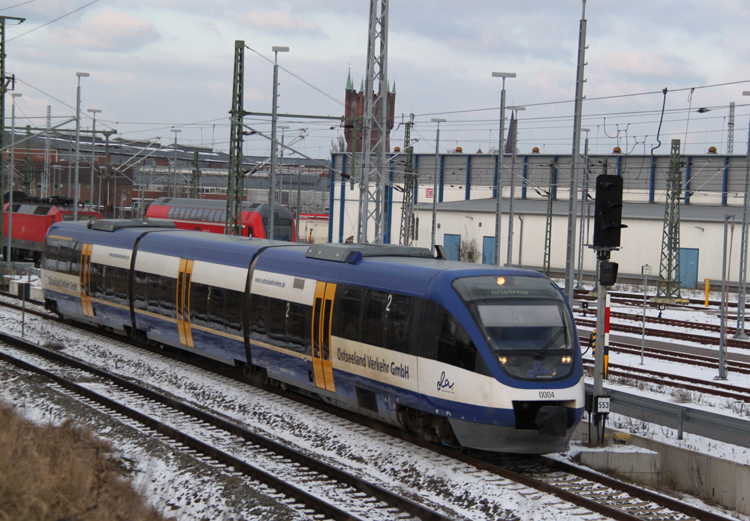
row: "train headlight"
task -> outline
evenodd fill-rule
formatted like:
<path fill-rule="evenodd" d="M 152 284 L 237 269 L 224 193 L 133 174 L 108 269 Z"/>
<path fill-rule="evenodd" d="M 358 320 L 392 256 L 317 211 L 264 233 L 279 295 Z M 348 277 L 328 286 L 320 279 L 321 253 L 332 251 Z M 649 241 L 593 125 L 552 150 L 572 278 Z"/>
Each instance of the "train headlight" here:
<path fill-rule="evenodd" d="M 561 362 L 565 364 L 567 364 L 571 363 L 572 359 L 570 356 L 564 356 L 561 358 Z"/>
<path fill-rule="evenodd" d="M 498 277 L 497 280 L 497 284 L 500 285 L 504 285 L 505 281 L 505 278 L 503 277 Z"/>
<path fill-rule="evenodd" d="M 500 358 L 499 356 L 499 361 L 501 364 L 505 364 L 507 362 L 507 358 L 503 356 L 501 356 Z"/>

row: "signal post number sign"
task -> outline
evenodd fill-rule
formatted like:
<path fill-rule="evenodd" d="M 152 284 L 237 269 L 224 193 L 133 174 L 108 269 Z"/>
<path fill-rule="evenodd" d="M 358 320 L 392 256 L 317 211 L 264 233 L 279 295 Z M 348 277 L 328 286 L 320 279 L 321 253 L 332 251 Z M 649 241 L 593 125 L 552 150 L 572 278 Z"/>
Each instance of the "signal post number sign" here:
<path fill-rule="evenodd" d="M 434 197 L 434 189 L 432 188 L 427 188 L 426 191 L 426 198 L 431 199 Z"/>

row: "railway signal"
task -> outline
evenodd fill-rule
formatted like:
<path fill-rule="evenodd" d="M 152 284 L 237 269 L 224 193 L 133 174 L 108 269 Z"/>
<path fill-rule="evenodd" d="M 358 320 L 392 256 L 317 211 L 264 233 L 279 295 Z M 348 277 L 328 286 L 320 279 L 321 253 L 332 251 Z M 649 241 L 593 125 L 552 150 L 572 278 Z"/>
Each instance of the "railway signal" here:
<path fill-rule="evenodd" d="M 622 224 L 622 203 L 623 181 L 622 177 L 615 175 L 599 175 L 596 179 L 595 220 L 593 243 L 595 248 L 599 247 L 612 249 L 620 247 L 621 229 L 628 226 Z"/>
<path fill-rule="evenodd" d="M 610 411 L 610 398 L 604 394 L 603 380 L 607 378 L 609 331 L 609 297 L 606 289 L 616 283 L 618 269 L 618 264 L 609 261 L 611 251 L 620 248 L 621 230 L 627 226 L 622 224 L 622 203 L 623 181 L 621 177 L 616 175 L 599 175 L 596 179 L 595 220 L 593 247 L 596 251 L 599 265 L 599 285 L 597 299 L 597 330 L 603 332 L 599 353 L 594 352 L 595 363 L 594 378 L 594 390 L 592 402 L 593 418 L 598 434 L 600 422 L 602 427 L 597 439 L 604 440 L 604 423 Z"/>

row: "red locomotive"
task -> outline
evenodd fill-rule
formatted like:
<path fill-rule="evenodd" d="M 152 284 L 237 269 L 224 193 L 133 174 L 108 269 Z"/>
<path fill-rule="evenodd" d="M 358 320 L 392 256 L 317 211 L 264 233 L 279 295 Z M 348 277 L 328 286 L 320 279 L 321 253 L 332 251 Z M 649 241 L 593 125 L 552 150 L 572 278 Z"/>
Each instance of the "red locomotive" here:
<path fill-rule="evenodd" d="M 146 213 L 146 218 L 173 220 L 178 228 L 204 231 L 223 234 L 225 230 L 226 212 L 226 201 L 222 200 L 179 198 L 162 197 L 155 200 L 149 207 Z M 268 238 L 269 214 L 269 203 L 242 203 L 241 226 L 241 235 L 247 237 Z M 278 240 L 296 242 L 294 223 L 292 215 L 287 209 L 277 204 L 274 208 L 274 228 L 273 239 Z"/>
<path fill-rule="evenodd" d="M 24 192 L 13 192 L 12 233 L 10 237 L 12 243 L 11 260 L 17 261 L 31 260 L 37 264 L 41 256 L 47 231 L 52 224 L 63 221 L 72 221 L 74 217 L 73 199 L 57 197 L 42 200 L 37 198 L 28 197 Z M 89 209 L 78 208 L 78 220 L 87 220 L 91 218 L 101 218 L 100 213 Z M 4 238 L 8 239 L 9 214 L 8 209 L 10 203 L 6 201 L 3 206 L 4 216 Z"/>

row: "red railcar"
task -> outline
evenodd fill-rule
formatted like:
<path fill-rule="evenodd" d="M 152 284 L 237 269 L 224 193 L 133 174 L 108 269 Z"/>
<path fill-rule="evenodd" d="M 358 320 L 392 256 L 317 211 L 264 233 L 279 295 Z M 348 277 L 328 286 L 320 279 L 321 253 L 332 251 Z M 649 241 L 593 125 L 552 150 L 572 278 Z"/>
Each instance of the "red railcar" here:
<path fill-rule="evenodd" d="M 226 201 L 220 200 L 179 198 L 158 198 L 150 205 L 146 213 L 147 218 L 172 220 L 178 228 L 204 231 L 223 234 L 225 230 L 226 212 Z M 265 203 L 242 203 L 241 226 L 241 235 L 247 237 L 268 238 L 269 216 L 269 205 Z M 273 239 L 296 242 L 294 223 L 292 215 L 287 209 L 277 204 L 274 208 L 274 230 Z"/>
<path fill-rule="evenodd" d="M 70 205 L 65 205 L 27 201 L 18 202 L 14 201 L 12 216 L 12 233 L 9 237 L 12 241 L 12 260 L 16 261 L 29 260 L 36 262 L 40 259 L 47 231 L 52 224 L 63 221 L 72 221 L 74 217 L 74 207 Z M 91 218 L 102 218 L 99 212 L 79 208 L 78 215 L 78 220 L 87 220 Z M 4 215 L 4 238 L 8 238 L 9 217 L 8 208 L 10 203 L 6 202 L 3 207 Z"/>

